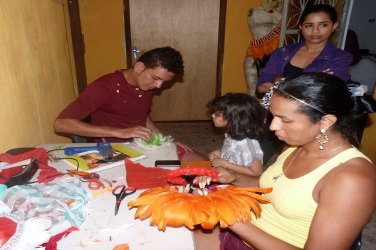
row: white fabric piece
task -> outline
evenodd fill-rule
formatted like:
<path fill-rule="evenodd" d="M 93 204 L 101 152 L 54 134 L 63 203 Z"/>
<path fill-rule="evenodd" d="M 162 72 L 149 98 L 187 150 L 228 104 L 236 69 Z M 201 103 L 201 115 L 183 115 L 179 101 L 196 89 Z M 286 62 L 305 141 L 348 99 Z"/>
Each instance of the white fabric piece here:
<path fill-rule="evenodd" d="M 351 78 L 352 80 L 361 83 L 359 84 L 365 85 L 368 87 L 367 94 L 373 95 L 371 94 L 373 94 L 376 82 L 376 61 L 374 61 L 369 58 L 366 57 L 361 59 L 358 63 L 350 67 L 349 74 L 350 72 Z"/>
<path fill-rule="evenodd" d="M 239 165 L 250 167 L 255 159 L 259 159 L 262 164 L 263 158 L 263 152 L 258 141 L 253 139 L 248 139 L 248 138 L 238 141 L 233 139 L 225 133 L 225 139 L 222 147 L 221 154 L 221 158 L 236 164 Z"/>

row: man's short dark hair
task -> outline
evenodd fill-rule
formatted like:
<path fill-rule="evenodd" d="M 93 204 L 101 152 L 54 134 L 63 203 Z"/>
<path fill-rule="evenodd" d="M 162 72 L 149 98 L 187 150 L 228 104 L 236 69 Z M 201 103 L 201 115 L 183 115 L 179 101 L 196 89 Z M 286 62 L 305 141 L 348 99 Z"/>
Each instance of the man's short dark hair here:
<path fill-rule="evenodd" d="M 137 61 L 142 63 L 148 68 L 154 68 L 159 67 L 164 68 L 171 72 L 175 74 L 184 74 L 184 68 L 182 56 L 179 51 L 175 50 L 174 48 L 168 47 L 162 47 L 160 48 L 156 48 L 146 52 L 141 55 Z"/>

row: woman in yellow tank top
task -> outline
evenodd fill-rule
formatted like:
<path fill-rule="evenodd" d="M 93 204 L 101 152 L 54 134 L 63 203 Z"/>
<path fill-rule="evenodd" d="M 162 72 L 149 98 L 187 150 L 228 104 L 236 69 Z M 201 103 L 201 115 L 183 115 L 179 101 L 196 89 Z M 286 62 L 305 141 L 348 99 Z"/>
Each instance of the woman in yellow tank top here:
<path fill-rule="evenodd" d="M 245 186 L 273 187 L 273 192 L 264 195 L 271 201 L 267 204 L 262 204 L 261 218 L 253 218 L 251 222 L 238 223 L 230 226 L 228 230 L 222 231 L 218 237 L 219 230 L 214 230 L 212 234 L 195 233 L 196 249 L 238 249 L 278 250 L 283 249 L 336 249 L 340 250 L 349 249 L 374 212 L 376 205 L 376 169 L 370 160 L 352 145 L 355 131 L 351 125 L 364 115 L 375 110 L 375 101 L 352 96 L 344 82 L 335 76 L 323 73 L 305 73 L 297 77 L 283 79 L 275 89 L 270 102 L 270 112 L 274 115 L 269 129 L 273 131 L 279 139 L 291 146 L 279 156 L 275 163 L 266 170 L 259 179 L 229 172 L 219 167 L 219 182 Z M 206 180 L 202 178 L 198 180 L 201 187 Z"/>

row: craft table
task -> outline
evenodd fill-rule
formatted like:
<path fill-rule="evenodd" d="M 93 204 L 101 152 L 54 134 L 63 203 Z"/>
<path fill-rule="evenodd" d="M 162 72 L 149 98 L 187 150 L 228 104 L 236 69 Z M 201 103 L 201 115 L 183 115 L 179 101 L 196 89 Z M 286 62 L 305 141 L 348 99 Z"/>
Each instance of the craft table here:
<path fill-rule="evenodd" d="M 94 197 L 91 190 L 87 189 L 89 200 L 86 206 L 87 215 L 86 219 L 80 226 L 78 231 L 72 232 L 65 238 L 58 242 L 58 249 L 62 249 L 110 250 L 119 244 L 128 244 L 131 250 L 156 250 L 160 249 L 191 250 L 195 249 L 192 232 L 184 227 L 177 228 L 167 227 L 165 232 L 159 231 L 157 227 L 149 225 L 149 218 L 143 221 L 133 218 L 136 208 L 129 210 L 127 206 L 128 201 L 136 199 L 143 190 L 139 190 L 135 193 L 125 198 L 121 205 L 117 216 L 114 215 L 115 198 L 111 193 L 106 192 L 98 196 Z M 157 150 L 145 150 L 132 143 L 127 145 L 136 149 L 144 153 L 147 157 L 137 162 L 147 167 L 154 167 L 154 160 L 174 160 L 178 159 L 175 143 Z M 99 172 L 98 173 L 103 178 L 118 181 L 113 185 L 125 184 L 126 168 L 122 166 Z M 66 147 L 73 146 L 95 146 L 95 144 L 76 144 L 48 144 L 36 146 L 45 148 L 49 150 L 62 146 Z M 61 172 L 73 168 L 63 161 L 59 161 L 50 164 Z M 57 157 L 64 157 L 64 151 L 54 151 L 50 153 Z"/>

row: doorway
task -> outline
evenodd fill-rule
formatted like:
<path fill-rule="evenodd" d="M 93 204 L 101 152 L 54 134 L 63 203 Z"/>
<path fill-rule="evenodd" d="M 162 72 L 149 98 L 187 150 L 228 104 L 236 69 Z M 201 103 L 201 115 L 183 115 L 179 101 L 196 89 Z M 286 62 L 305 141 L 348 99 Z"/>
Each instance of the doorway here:
<path fill-rule="evenodd" d="M 134 48 L 140 51 L 146 51 L 156 47 L 170 46 L 180 51 L 183 57 L 185 68 L 184 76 L 173 83 L 166 85 L 154 96 L 151 116 L 154 121 L 182 121 L 205 120 L 210 119 L 206 111 L 206 104 L 214 97 L 220 94 L 221 82 L 221 71 L 223 50 L 226 0 L 155 0 L 151 1 L 145 0 L 124 0 L 127 61 L 128 67 L 134 62 L 133 53 Z"/>

